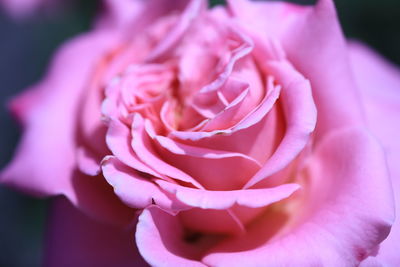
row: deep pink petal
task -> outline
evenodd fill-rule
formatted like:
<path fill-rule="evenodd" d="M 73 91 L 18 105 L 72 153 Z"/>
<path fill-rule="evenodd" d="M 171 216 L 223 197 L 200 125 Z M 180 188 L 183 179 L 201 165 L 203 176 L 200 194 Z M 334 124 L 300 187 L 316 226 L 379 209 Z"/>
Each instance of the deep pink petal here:
<path fill-rule="evenodd" d="M 324 138 L 315 150 L 303 178 L 306 185 L 303 192 L 304 201 L 299 201 L 297 206 L 291 206 L 290 214 L 298 213 L 298 217 L 288 221 L 285 217 L 288 211 L 283 206 L 266 214 L 265 220 L 261 220 L 248 229 L 248 234 L 222 243 L 213 249 L 203 260 L 207 264 L 213 266 L 326 266 L 354 266 L 371 254 L 375 252 L 376 248 L 388 235 L 394 218 L 392 194 L 384 154 L 379 144 L 364 130 L 351 128 L 344 130 L 337 131 Z"/>
<path fill-rule="evenodd" d="M 375 261 L 386 266 L 396 266 L 400 264 L 400 256 L 399 252 L 400 248 L 400 170 L 398 162 L 400 158 L 400 144 L 399 140 L 400 124 L 400 71 L 398 67 L 391 64 L 368 48 L 358 43 L 350 43 L 350 56 L 353 70 L 357 83 L 359 87 L 363 105 L 366 111 L 367 122 L 372 132 L 376 135 L 383 146 L 386 153 L 391 181 L 393 186 L 397 218 L 387 239 L 381 244 Z"/>
<path fill-rule="evenodd" d="M 63 266 L 117 266 L 126 267 L 130 266 L 135 267 L 143 266 L 148 266 L 139 254 L 134 242 L 134 229 L 123 229 L 114 227 L 91 219 L 71 205 L 65 198 L 58 198 L 53 201 L 50 211 L 46 235 L 46 239 L 44 261 L 44 266 L 52 267 Z"/>

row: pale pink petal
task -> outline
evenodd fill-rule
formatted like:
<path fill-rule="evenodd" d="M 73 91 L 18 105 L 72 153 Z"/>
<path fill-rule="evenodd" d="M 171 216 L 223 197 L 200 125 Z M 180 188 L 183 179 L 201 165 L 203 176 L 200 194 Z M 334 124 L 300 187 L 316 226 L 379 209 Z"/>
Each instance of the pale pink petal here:
<path fill-rule="evenodd" d="M 187 206 L 169 196 L 165 193 L 151 180 L 142 176 L 136 171 L 127 167 L 115 157 L 110 156 L 104 159 L 102 166 L 103 173 L 107 181 L 114 189 L 115 194 L 125 203 L 129 206 L 135 208 L 145 208 L 154 203 L 165 210 L 175 212 L 187 208 Z"/>
<path fill-rule="evenodd" d="M 151 207 L 144 210 L 140 216 L 136 231 L 136 243 L 140 253 L 147 262 L 153 266 L 158 266 L 162 267 L 173 266 L 202 267 L 207 267 L 195 258 L 200 258 L 202 252 L 201 245 L 197 244 L 192 244 L 184 240 L 184 230 L 177 217 L 171 216 L 155 207 Z"/>
<path fill-rule="evenodd" d="M 399 140 L 400 124 L 400 71 L 398 67 L 389 63 L 370 49 L 358 43 L 350 43 L 350 56 L 353 72 L 355 76 L 366 112 L 367 122 L 372 132 L 376 135 L 383 146 L 386 153 L 391 181 L 393 186 L 397 218 L 387 239 L 383 241 L 380 247 L 375 261 L 385 266 L 396 266 L 400 264 L 400 220 L 399 216 L 400 212 L 400 170 L 398 162 L 400 158 L 400 144 Z"/>
<path fill-rule="evenodd" d="M 246 235 L 228 240 L 213 248 L 203 260 L 207 265 L 218 266 L 356 266 L 364 259 L 375 252 L 376 246 L 385 239 L 389 233 L 394 217 L 392 194 L 383 151 L 380 146 L 364 129 L 351 129 L 339 130 L 326 137 L 320 142 L 308 164 L 307 171 L 303 176 L 305 184 L 303 194 L 304 200 L 297 202 L 297 206 L 287 207 L 283 206 L 266 214 L 265 219 L 249 227 Z M 291 213 L 293 217 L 289 221 L 286 213 Z"/>
<path fill-rule="evenodd" d="M 125 229 L 107 225 L 91 219 L 71 205 L 66 199 L 58 198 L 53 201 L 50 210 L 46 234 L 44 258 L 44 266 L 52 267 L 65 266 L 109 266 L 134 267 L 148 266 L 138 252 L 134 240 L 134 229 L 130 228 Z M 136 220 L 131 220 L 132 225 Z"/>
<path fill-rule="evenodd" d="M 239 190 L 225 191 L 213 191 L 190 188 L 166 182 L 158 179 L 156 182 L 160 187 L 166 191 L 176 195 L 177 199 L 190 206 L 206 209 L 225 210 L 230 208 L 236 204 L 242 206 L 253 208 L 257 208 L 266 206 L 279 201 L 288 197 L 301 187 L 296 184 L 286 184 L 271 188 Z"/>

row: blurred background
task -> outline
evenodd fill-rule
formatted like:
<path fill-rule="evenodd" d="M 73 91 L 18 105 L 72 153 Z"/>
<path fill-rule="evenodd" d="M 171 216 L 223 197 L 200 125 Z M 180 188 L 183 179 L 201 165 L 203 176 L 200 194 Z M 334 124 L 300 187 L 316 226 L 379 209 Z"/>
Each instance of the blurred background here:
<path fill-rule="evenodd" d="M 56 10 L 46 10 L 40 7 L 39 14 L 33 14 L 23 18 L 16 19 L 17 12 L 12 16 L 0 9 L 0 169 L 4 167 L 12 156 L 20 135 L 17 125 L 12 120 L 6 110 L 6 103 L 11 97 L 39 80 L 43 75 L 55 49 L 67 39 L 90 28 L 90 23 L 97 10 L 98 0 L 74 0 Z M 0 266 L 8 266 L 13 267 L 26 266 L 30 267 L 41 266 L 41 261 L 43 246 L 47 200 L 34 199 L 0 185 Z M 389 60 L 400 66 L 400 1 L 396 0 L 335 0 L 339 16 L 344 32 L 347 37 L 360 40 L 372 46 Z M 290 1 L 304 4 L 311 4 L 315 2 L 311 0 Z M 210 5 L 223 4 L 223 0 L 210 1 Z"/>

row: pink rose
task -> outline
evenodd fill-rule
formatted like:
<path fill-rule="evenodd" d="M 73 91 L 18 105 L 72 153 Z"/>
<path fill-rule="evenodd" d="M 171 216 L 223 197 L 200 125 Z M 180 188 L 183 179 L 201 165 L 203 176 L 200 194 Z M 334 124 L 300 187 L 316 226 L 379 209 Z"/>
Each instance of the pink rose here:
<path fill-rule="evenodd" d="M 110 1 L 108 11 L 100 16 L 93 30 L 68 43 L 57 53 L 46 79 L 11 102 L 10 109 L 26 129 L 14 159 L 1 175 L 2 182 L 40 196 L 64 195 L 69 201 L 59 198 L 54 203 L 50 217 L 47 243 L 46 266 L 139 266 L 149 264 L 155 266 L 356 266 L 397 265 L 400 261 L 397 251 L 400 243 L 399 224 L 394 222 L 394 211 L 399 209 L 399 170 L 395 161 L 400 155 L 395 123 L 400 110 L 399 71 L 365 47 L 356 43 L 345 43 L 331 0 L 320 0 L 316 6 L 301 6 L 280 2 L 252 2 L 245 0 L 230 0 L 227 7 L 206 8 L 206 0 Z"/>

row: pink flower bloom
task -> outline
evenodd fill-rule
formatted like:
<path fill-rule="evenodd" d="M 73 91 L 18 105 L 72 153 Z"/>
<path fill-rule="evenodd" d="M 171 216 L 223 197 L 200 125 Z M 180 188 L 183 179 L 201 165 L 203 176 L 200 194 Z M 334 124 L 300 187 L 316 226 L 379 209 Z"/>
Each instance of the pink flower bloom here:
<path fill-rule="evenodd" d="M 107 1 L 108 11 L 98 19 L 94 30 L 71 41 L 61 48 L 44 80 L 11 102 L 10 109 L 24 126 L 24 133 L 14 159 L 1 175 L 1 182 L 39 196 L 63 195 L 69 200 L 57 199 L 52 208 L 46 258 L 46 265 L 123 266 L 140 266 L 148 264 L 155 266 L 345 266 L 386 264 L 393 267 L 400 262 L 397 252 L 400 242 L 399 224 L 394 222 L 394 212 L 400 208 L 399 169 L 395 161 L 400 155 L 397 121 L 400 111 L 400 72 L 363 45 L 344 41 L 331 0 L 320 0 L 316 6 L 301 6 L 280 2 L 252 2 L 245 0 L 229 0 L 227 7 L 208 8 L 203 0 L 179 1 Z"/>

